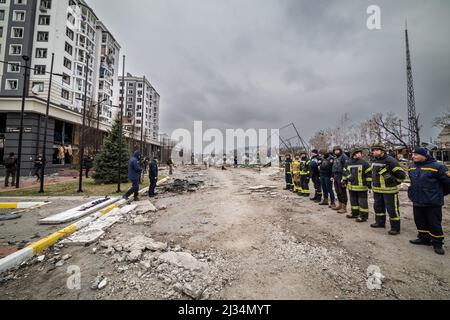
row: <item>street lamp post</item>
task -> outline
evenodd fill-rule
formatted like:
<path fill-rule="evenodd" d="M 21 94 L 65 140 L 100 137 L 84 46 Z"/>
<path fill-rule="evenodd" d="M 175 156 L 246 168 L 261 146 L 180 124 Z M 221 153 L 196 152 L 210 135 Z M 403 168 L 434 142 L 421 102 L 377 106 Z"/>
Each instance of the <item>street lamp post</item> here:
<path fill-rule="evenodd" d="M 95 153 L 97 154 L 99 150 L 99 144 L 100 130 L 99 125 L 100 127 L 100 112 L 101 104 L 109 99 L 105 98 L 97 104 L 97 124 L 95 142 Z"/>
<path fill-rule="evenodd" d="M 44 130 L 43 146 L 42 147 L 43 165 L 42 172 L 40 182 L 40 189 L 39 193 L 44 193 L 44 184 L 45 170 L 47 161 L 46 156 L 47 134 L 48 125 L 49 111 L 50 103 L 51 91 L 53 74 L 54 58 L 55 54 L 53 52 L 52 54 L 50 76 L 49 82 L 48 93 L 46 108 L 46 112 Z"/>
<path fill-rule="evenodd" d="M 120 114 L 120 118 L 119 139 L 119 146 L 118 167 L 118 182 L 117 193 L 121 193 L 121 175 L 122 153 L 122 148 L 123 140 L 122 136 L 123 132 L 123 117 L 124 101 L 125 79 L 125 67 L 126 57 L 127 56 L 123 55 L 123 64 L 121 89 L 122 89 L 121 95 Z"/>
<path fill-rule="evenodd" d="M 82 193 L 83 191 L 82 186 L 83 174 L 83 170 L 84 148 L 84 143 L 86 119 L 87 99 L 88 75 L 89 71 L 89 66 L 90 54 L 86 52 L 86 68 L 85 73 L 86 71 L 85 80 L 84 101 L 83 115 L 83 119 L 81 133 L 80 147 L 79 158 L 79 186 L 78 193 Z"/>
<path fill-rule="evenodd" d="M 24 126 L 25 99 L 27 95 L 28 85 L 29 67 L 28 62 L 29 64 L 30 57 L 26 56 L 22 56 L 22 58 L 25 62 L 25 68 L 23 86 L 22 103 L 21 108 L 20 127 L 18 149 L 18 156 L 16 184 L 16 186 L 17 190 L 20 186 L 21 161 L 22 155 L 23 136 Z"/>

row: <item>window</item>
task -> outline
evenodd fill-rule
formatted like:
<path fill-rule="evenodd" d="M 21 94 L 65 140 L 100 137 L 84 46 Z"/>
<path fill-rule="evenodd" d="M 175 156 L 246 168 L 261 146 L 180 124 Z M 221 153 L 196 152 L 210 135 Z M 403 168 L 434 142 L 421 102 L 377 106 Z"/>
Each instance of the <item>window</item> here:
<path fill-rule="evenodd" d="M 24 30 L 24 28 L 18 27 L 12 27 L 11 37 L 14 38 L 23 38 Z"/>
<path fill-rule="evenodd" d="M 129 95 L 133 95 L 134 91 L 132 90 L 128 90 L 128 93 Z"/>
<path fill-rule="evenodd" d="M 49 10 L 51 9 L 51 0 L 41 0 L 41 8 Z"/>
<path fill-rule="evenodd" d="M 49 37 L 49 33 L 47 32 L 38 32 L 37 35 L 37 41 L 40 42 L 48 42 Z"/>
<path fill-rule="evenodd" d="M 18 10 L 14 10 L 13 13 L 13 21 L 19 22 L 23 22 L 25 21 L 26 15 L 25 11 Z"/>
<path fill-rule="evenodd" d="M 130 82 L 128 83 L 128 87 L 134 87 L 134 83 Z"/>
<path fill-rule="evenodd" d="M 42 92 L 44 92 L 44 82 L 32 82 L 32 91 L 37 93 Z"/>
<path fill-rule="evenodd" d="M 3 28 L 4 27 L 0 26 L 0 38 L 3 37 Z"/>
<path fill-rule="evenodd" d="M 36 58 L 47 58 L 47 49 L 45 48 L 37 48 L 36 51 Z"/>
<path fill-rule="evenodd" d="M 66 29 L 66 36 L 72 40 L 74 39 L 74 33 L 71 29 L 67 28 Z"/>
<path fill-rule="evenodd" d="M 71 55 L 72 55 L 73 51 L 73 47 L 68 43 L 66 41 L 65 46 L 65 51 Z"/>
<path fill-rule="evenodd" d="M 61 93 L 61 97 L 67 100 L 71 99 L 70 98 L 70 94 L 69 91 L 68 91 L 64 89 L 62 89 Z"/>
<path fill-rule="evenodd" d="M 22 45 L 18 44 L 13 44 L 11 45 L 10 46 L 10 50 L 9 54 L 12 55 L 21 55 L 22 53 Z"/>
<path fill-rule="evenodd" d="M 6 80 L 6 82 L 5 89 L 8 90 L 18 90 L 18 80 Z"/>
<path fill-rule="evenodd" d="M 48 15 L 40 15 L 39 18 L 38 24 L 41 25 L 50 25 L 50 16 Z"/>
<path fill-rule="evenodd" d="M 71 77 L 68 75 L 64 73 L 62 79 L 63 83 L 70 85 L 71 81 Z"/>
<path fill-rule="evenodd" d="M 14 3 L 18 5 L 25 5 L 27 4 L 27 0 L 15 0 Z"/>
<path fill-rule="evenodd" d="M 133 102 L 133 98 L 131 97 L 130 97 L 126 100 L 129 102 Z"/>
<path fill-rule="evenodd" d="M 4 21 L 5 17 L 5 10 L 0 10 L 0 21 Z"/>
<path fill-rule="evenodd" d="M 35 65 L 34 72 L 35 75 L 45 75 L 46 71 L 46 65 Z"/>
<path fill-rule="evenodd" d="M 19 73 L 20 71 L 20 63 L 16 62 L 12 62 L 8 64 L 8 72 L 13 73 Z"/>
<path fill-rule="evenodd" d="M 71 70 L 72 68 L 72 62 L 68 59 L 65 57 L 64 58 L 64 65 L 67 69 Z"/>

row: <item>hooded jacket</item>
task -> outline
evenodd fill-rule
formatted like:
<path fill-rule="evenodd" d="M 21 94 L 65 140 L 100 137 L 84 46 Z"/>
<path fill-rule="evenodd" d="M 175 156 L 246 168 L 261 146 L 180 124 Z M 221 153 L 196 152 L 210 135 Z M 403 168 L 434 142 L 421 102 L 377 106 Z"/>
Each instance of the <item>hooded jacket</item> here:
<path fill-rule="evenodd" d="M 140 152 L 136 151 L 130 159 L 129 161 L 128 168 L 128 179 L 132 181 L 139 180 L 142 170 L 140 166 Z"/>
<path fill-rule="evenodd" d="M 444 197 L 450 193 L 450 175 L 446 166 L 437 162 L 433 157 L 428 156 L 426 162 L 413 163 L 409 168 L 409 176 L 411 180 L 411 185 L 408 191 L 408 195 L 410 199 L 416 207 L 426 207 L 431 206 L 438 207 L 444 205 Z"/>
<path fill-rule="evenodd" d="M 153 159 L 150 164 L 150 168 L 149 170 L 150 175 L 150 179 L 157 179 L 158 177 L 158 164 L 156 160 L 157 159 Z"/>

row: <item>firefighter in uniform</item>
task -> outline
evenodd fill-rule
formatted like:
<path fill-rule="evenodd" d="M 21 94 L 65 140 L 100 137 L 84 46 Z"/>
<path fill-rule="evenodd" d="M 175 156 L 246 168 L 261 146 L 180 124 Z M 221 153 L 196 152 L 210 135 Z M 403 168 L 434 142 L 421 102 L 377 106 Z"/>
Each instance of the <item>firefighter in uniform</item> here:
<path fill-rule="evenodd" d="M 300 171 L 301 191 L 301 195 L 305 197 L 309 197 L 310 195 L 309 183 L 310 181 L 310 170 L 309 172 L 310 161 L 306 153 L 302 153 L 301 156 L 300 167 Z"/>
<path fill-rule="evenodd" d="M 318 203 L 322 202 L 322 192 L 320 180 L 320 172 L 319 168 L 322 161 L 322 160 L 319 154 L 318 150 L 312 150 L 312 155 L 309 167 L 310 175 L 310 177 L 314 185 L 315 192 L 315 196 L 311 200 L 316 202 Z"/>
<path fill-rule="evenodd" d="M 369 219 L 368 196 L 368 190 L 371 185 L 372 178 L 371 174 L 372 168 L 369 163 L 362 158 L 362 149 L 358 148 L 354 148 L 351 152 L 351 159 L 348 161 L 344 171 L 344 181 L 347 185 L 349 191 L 351 207 L 351 215 L 347 215 L 347 218 L 352 219 L 356 219 L 357 222 L 365 222 Z"/>
<path fill-rule="evenodd" d="M 298 194 L 301 195 L 301 190 L 302 192 L 300 181 L 300 156 L 297 154 L 296 153 L 294 161 L 292 162 L 291 171 L 293 179 L 293 192 Z"/>
<path fill-rule="evenodd" d="M 386 154 L 386 150 L 383 144 L 377 144 L 372 147 L 373 162 L 372 167 L 372 187 L 374 194 L 374 208 L 376 216 L 376 223 L 371 225 L 372 228 L 385 228 L 386 224 L 386 210 L 390 217 L 391 231 L 390 229 L 389 234 L 394 236 L 400 234 L 401 222 L 399 207 L 399 199 L 398 195 L 399 191 L 398 187 L 406 177 L 404 170 L 400 166 L 396 159 Z"/>
<path fill-rule="evenodd" d="M 414 219 L 418 230 L 418 239 L 410 241 L 413 245 L 422 245 L 433 246 L 436 253 L 440 255 L 446 254 L 443 248 L 444 239 L 444 235 L 442 227 L 442 207 L 444 204 L 444 196 L 450 195 L 450 174 L 446 166 L 437 162 L 429 153 L 427 149 L 423 148 L 416 148 L 413 154 L 413 163 L 409 169 L 409 174 L 411 181 L 411 185 L 408 191 L 408 195 L 413 204 Z"/>
<path fill-rule="evenodd" d="M 285 162 L 285 174 L 286 186 L 285 190 L 293 190 L 294 186 L 293 184 L 292 169 L 292 162 L 291 155 L 288 154 L 286 157 Z"/>

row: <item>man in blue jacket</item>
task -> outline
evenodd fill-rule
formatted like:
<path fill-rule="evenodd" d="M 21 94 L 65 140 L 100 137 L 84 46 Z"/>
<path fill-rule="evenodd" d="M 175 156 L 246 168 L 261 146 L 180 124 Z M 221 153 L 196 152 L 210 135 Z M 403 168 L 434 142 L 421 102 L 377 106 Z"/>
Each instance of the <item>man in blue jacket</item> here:
<path fill-rule="evenodd" d="M 433 246 L 436 253 L 440 255 L 446 254 L 443 248 L 444 239 L 444 235 L 442 227 L 442 207 L 444 204 L 444 197 L 450 194 L 450 174 L 446 166 L 437 162 L 425 148 L 416 148 L 413 154 L 413 159 L 414 163 L 409 167 L 409 174 L 411 181 L 411 185 L 408 191 L 408 196 L 413 203 L 414 217 L 418 232 L 418 239 L 410 241 L 413 245 L 420 245 Z"/>
<path fill-rule="evenodd" d="M 158 177 L 158 167 L 157 158 L 155 157 L 150 164 L 150 176 L 149 174 L 150 182 L 149 193 L 149 197 L 155 197 L 156 195 L 155 190 L 157 185 Z"/>
<path fill-rule="evenodd" d="M 128 198 L 132 195 L 130 194 L 134 194 L 134 201 L 139 201 L 139 187 L 141 175 L 142 170 L 140 166 L 140 156 L 141 156 L 139 151 L 135 151 L 133 155 L 130 159 L 128 165 L 128 179 L 132 182 L 132 186 L 129 191 L 125 194 L 123 198 L 128 200 Z"/>

